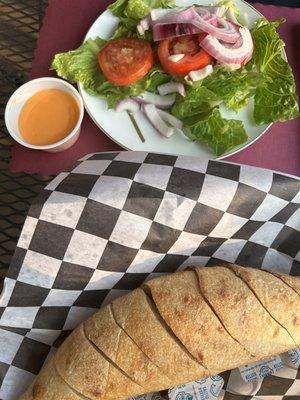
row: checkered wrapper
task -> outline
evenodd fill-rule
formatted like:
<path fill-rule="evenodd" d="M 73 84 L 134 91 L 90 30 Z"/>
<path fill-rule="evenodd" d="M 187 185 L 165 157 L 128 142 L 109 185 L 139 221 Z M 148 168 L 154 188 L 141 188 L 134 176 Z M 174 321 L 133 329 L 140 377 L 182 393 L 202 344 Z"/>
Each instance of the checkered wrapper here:
<path fill-rule="evenodd" d="M 135 152 L 89 154 L 78 162 L 72 170 L 60 174 L 45 188 L 28 213 L 5 283 L 0 302 L 0 371 L 2 382 L 0 398 L 4 400 L 15 400 L 39 371 L 46 359 L 51 356 L 70 331 L 104 304 L 138 286 L 146 279 L 182 269 L 189 265 L 211 265 L 220 260 L 258 268 L 273 269 L 287 274 L 300 275 L 300 209 L 300 183 L 298 179 L 267 170 L 215 161 L 204 162 L 196 158 Z M 255 392 L 256 398 L 244 392 L 237 395 L 235 371 L 224 374 L 225 386 L 221 396 L 223 400 L 258 399 L 280 400 L 285 398 L 300 399 L 300 374 L 296 368 L 286 368 L 264 380 Z"/>

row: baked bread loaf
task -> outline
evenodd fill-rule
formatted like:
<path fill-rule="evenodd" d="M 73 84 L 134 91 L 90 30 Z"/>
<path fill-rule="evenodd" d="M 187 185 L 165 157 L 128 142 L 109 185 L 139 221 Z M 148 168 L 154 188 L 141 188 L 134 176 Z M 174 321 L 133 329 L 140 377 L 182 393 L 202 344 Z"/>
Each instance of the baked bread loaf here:
<path fill-rule="evenodd" d="M 149 392 L 159 391 L 259 360 L 300 346 L 300 279 L 267 271 L 230 265 L 223 265 L 209 268 L 201 267 L 160 277 L 149 281 L 141 287 L 103 307 L 87 321 L 79 326 L 64 342 L 50 361 L 42 370 L 28 390 L 21 396 L 21 400 L 121 400 Z"/>

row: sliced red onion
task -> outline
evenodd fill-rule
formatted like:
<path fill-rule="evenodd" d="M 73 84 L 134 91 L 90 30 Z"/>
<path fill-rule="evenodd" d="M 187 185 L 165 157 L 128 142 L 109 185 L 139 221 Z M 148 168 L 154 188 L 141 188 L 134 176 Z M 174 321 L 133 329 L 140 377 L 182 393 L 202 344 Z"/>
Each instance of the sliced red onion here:
<path fill-rule="evenodd" d="M 166 15 L 156 20 L 152 23 L 153 33 L 153 37 L 154 41 L 162 40 L 168 38 L 180 36 L 184 35 L 195 34 L 200 32 L 199 28 L 195 26 L 192 22 L 194 18 L 200 18 L 194 6 L 186 8 L 180 11 L 175 11 L 170 12 Z"/>
<path fill-rule="evenodd" d="M 192 6 L 185 9 L 178 11 L 171 10 L 169 13 L 162 17 L 157 20 L 155 20 L 154 25 L 161 24 L 174 24 L 188 22 L 197 17 L 198 15 L 194 6 Z"/>
<path fill-rule="evenodd" d="M 163 40 L 163 39 L 203 32 L 210 34 L 225 42 L 231 43 L 235 43 L 239 36 L 239 35 L 236 25 L 220 17 L 227 10 L 227 6 L 211 7 L 200 7 L 191 6 L 191 7 L 172 10 L 172 11 L 160 9 L 152 10 L 151 17 L 153 33 L 153 37 L 155 41 Z"/>
<path fill-rule="evenodd" d="M 251 34 L 248 28 L 244 27 L 239 29 L 240 36 L 242 41 L 240 46 L 236 48 L 232 48 L 226 47 L 215 37 L 211 35 L 207 35 L 200 43 L 201 47 L 209 53 L 213 57 L 219 61 L 226 64 L 240 64 L 249 59 L 251 56 L 253 49 L 253 43 L 252 39 Z"/>
<path fill-rule="evenodd" d="M 207 20 L 211 18 L 211 12 L 208 8 L 210 7 L 201 6 L 197 6 L 196 8 L 195 6 L 196 11 L 200 17 L 204 19 L 205 20 Z"/>
<path fill-rule="evenodd" d="M 241 46 L 243 43 L 243 41 L 241 37 L 235 42 L 237 43 L 232 44 L 220 41 L 221 44 L 225 47 L 229 49 L 233 49 L 241 47 Z"/>
<path fill-rule="evenodd" d="M 174 131 L 174 129 L 168 126 L 164 121 L 159 114 L 157 109 L 156 108 L 153 104 L 144 104 L 143 106 L 143 110 L 151 123 L 155 128 L 160 133 L 167 138 L 168 138 L 173 135 Z"/>
<path fill-rule="evenodd" d="M 140 35 L 144 35 L 145 31 L 141 25 L 139 23 L 137 26 L 137 30 Z"/>
<path fill-rule="evenodd" d="M 178 129 L 182 129 L 183 125 L 182 121 L 177 118 L 171 114 L 165 111 L 158 109 L 157 110 L 157 111 L 161 118 L 167 123 Z"/>
<path fill-rule="evenodd" d="M 183 84 L 178 82 L 168 82 L 157 87 L 157 89 L 160 95 L 167 95 L 171 93 L 178 93 L 182 96 L 185 97 L 186 93 L 185 92 L 185 88 Z"/>
<path fill-rule="evenodd" d="M 219 17 L 223 17 L 228 7 L 224 5 L 219 6 L 213 7 L 215 9 L 210 12 L 213 14 L 214 14 Z"/>
<path fill-rule="evenodd" d="M 218 17 L 223 17 L 228 7 L 223 5 L 220 6 L 198 6 L 197 5 L 196 10 L 200 16 L 204 19 L 209 19 L 204 16 L 208 14 L 209 13 L 210 15 L 214 15 Z M 206 14 L 205 13 L 206 11 Z"/>
<path fill-rule="evenodd" d="M 148 16 L 140 20 L 140 23 L 139 23 L 144 30 L 145 31 L 149 30 L 151 21 L 150 22 L 150 17 Z"/>
<path fill-rule="evenodd" d="M 136 112 L 140 110 L 140 106 L 137 102 L 130 98 L 126 98 L 118 103 L 115 109 L 118 112 L 128 111 L 132 112 Z"/>
<path fill-rule="evenodd" d="M 252 58 L 253 52 L 253 48 L 252 50 L 244 60 L 243 63 L 243 65 L 246 65 Z"/>
<path fill-rule="evenodd" d="M 142 103 L 152 104 L 160 108 L 167 109 L 171 107 L 174 104 L 176 96 L 175 94 L 171 94 L 163 96 L 161 95 L 154 94 L 150 92 L 145 92 L 140 95 L 136 97 L 134 97 L 135 100 Z"/>
<path fill-rule="evenodd" d="M 228 43 L 235 43 L 240 36 L 236 25 L 229 21 L 226 21 L 225 19 L 210 13 L 204 8 L 198 7 L 199 11 L 197 12 L 196 8 L 193 6 L 185 9 L 179 12 L 177 11 L 173 11 L 160 18 L 157 19 L 152 22 L 153 36 L 154 42 L 168 38 L 205 32 L 212 35 L 218 39 Z M 222 13 L 224 10 L 222 7 Z"/>
<path fill-rule="evenodd" d="M 206 21 L 215 27 L 218 27 L 218 17 L 216 15 L 212 15 L 210 19 L 209 19 Z"/>
<path fill-rule="evenodd" d="M 164 39 L 182 36 L 187 35 L 191 35 L 200 33 L 202 31 L 197 27 L 195 26 L 191 23 L 180 23 L 176 24 L 170 24 L 154 25 L 153 28 L 153 40 L 156 41 L 164 40 Z"/>
<path fill-rule="evenodd" d="M 150 13 L 150 19 L 152 23 L 157 20 L 166 16 L 172 13 L 173 14 L 178 13 L 186 9 L 184 8 L 186 7 L 178 7 L 171 10 L 169 9 L 158 8 L 156 9 L 152 9 Z"/>
<path fill-rule="evenodd" d="M 190 22 L 204 32 L 209 34 L 218 39 L 228 43 L 235 43 L 239 39 L 240 35 L 238 30 L 236 26 L 232 23 L 222 18 L 216 16 L 219 27 L 214 26 L 208 21 L 203 20 L 201 17 Z"/>
<path fill-rule="evenodd" d="M 140 20 L 139 24 L 137 26 L 137 30 L 140 35 L 144 35 L 145 32 L 150 29 L 150 25 L 151 21 L 150 20 L 150 16 L 148 16 Z"/>
<path fill-rule="evenodd" d="M 184 76 L 184 79 L 187 85 L 192 86 L 193 85 L 193 81 L 190 79 L 189 75 L 185 75 L 187 76 Z"/>
<path fill-rule="evenodd" d="M 162 17 L 168 14 L 169 12 L 169 10 L 167 9 L 158 8 L 156 9 L 152 9 L 150 13 L 150 18 L 152 23 Z"/>
<path fill-rule="evenodd" d="M 213 72 L 213 68 L 212 65 L 207 65 L 207 66 L 201 69 L 189 72 L 189 74 L 188 75 L 191 80 L 195 82 L 203 79 L 209 75 Z"/>

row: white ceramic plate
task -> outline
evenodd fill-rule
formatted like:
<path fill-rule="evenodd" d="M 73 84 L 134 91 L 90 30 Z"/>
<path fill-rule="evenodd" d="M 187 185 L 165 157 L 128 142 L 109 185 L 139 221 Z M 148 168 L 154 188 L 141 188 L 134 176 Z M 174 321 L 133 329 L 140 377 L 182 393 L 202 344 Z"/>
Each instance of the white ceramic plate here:
<path fill-rule="evenodd" d="M 114 141 L 124 148 L 130 150 L 154 152 L 198 156 L 203 159 L 212 159 L 217 157 L 205 146 L 191 141 L 178 131 L 169 139 L 162 137 L 152 126 L 145 116 L 140 112 L 134 114 L 136 121 L 142 132 L 145 138 L 144 144 L 138 136 L 127 113 L 126 112 L 118 113 L 112 109 L 108 110 L 105 101 L 94 96 L 89 95 L 79 83 L 79 89 L 82 96 L 86 110 L 99 128 L 103 131 Z M 226 118 L 234 118 L 243 121 L 248 137 L 247 142 L 237 147 L 224 155 L 220 158 L 236 153 L 249 145 L 259 138 L 271 125 L 267 125 L 255 126 L 253 119 L 253 103 L 252 101 L 237 114 L 221 107 L 221 113 Z M 107 10 L 101 14 L 93 24 L 86 35 L 85 40 L 99 36 L 105 39 L 109 39 L 116 28 L 118 24 L 118 18 L 112 15 L 110 11 Z M 234 1 L 242 13 L 247 13 L 249 20 L 250 28 L 256 20 L 260 19 L 262 15 L 250 5 L 241 0 Z M 211 4 L 211 0 L 177 0 L 177 6 L 186 6 L 198 3 L 203 5 L 207 5 Z"/>

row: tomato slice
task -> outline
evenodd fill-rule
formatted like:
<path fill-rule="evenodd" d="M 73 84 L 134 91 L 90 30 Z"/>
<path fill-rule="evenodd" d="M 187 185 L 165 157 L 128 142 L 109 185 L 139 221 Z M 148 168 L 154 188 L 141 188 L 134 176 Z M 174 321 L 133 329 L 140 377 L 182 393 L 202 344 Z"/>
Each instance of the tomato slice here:
<path fill-rule="evenodd" d="M 153 64 L 153 53 L 149 42 L 145 40 L 136 38 L 123 38 L 119 39 L 111 40 L 104 46 L 100 50 L 98 57 L 100 67 L 107 80 L 117 85 L 123 86 L 128 85 L 140 79 L 148 73 Z"/>
<path fill-rule="evenodd" d="M 199 35 L 188 35 L 175 38 L 167 39 L 160 41 L 158 48 L 158 56 L 163 69 L 170 74 L 183 76 L 187 74 L 191 71 L 200 69 L 212 63 L 213 59 L 205 50 L 200 47 L 199 43 L 203 38 L 203 34 Z M 174 54 L 186 54 L 180 61 L 176 62 L 169 60 L 169 56 Z"/>

